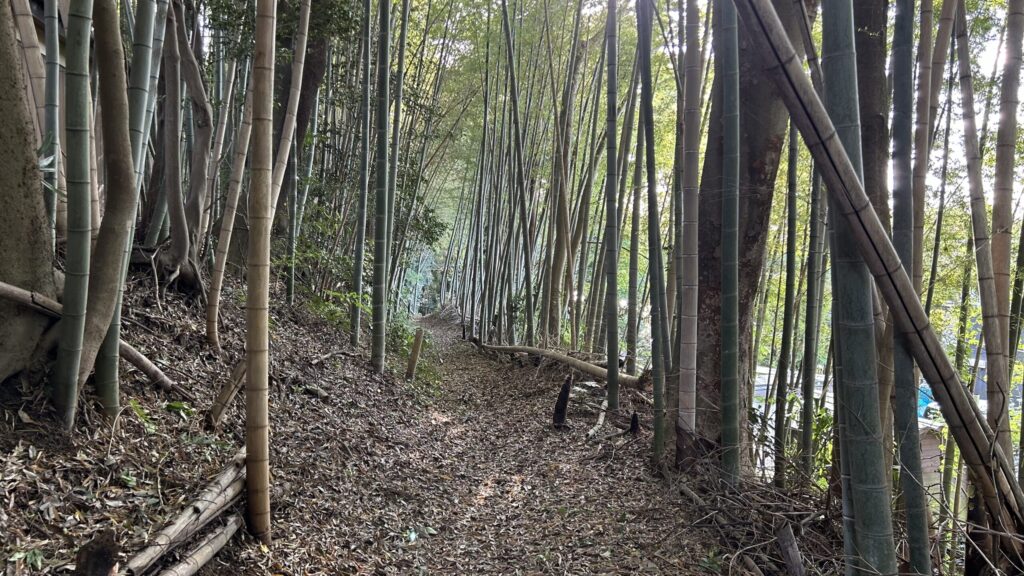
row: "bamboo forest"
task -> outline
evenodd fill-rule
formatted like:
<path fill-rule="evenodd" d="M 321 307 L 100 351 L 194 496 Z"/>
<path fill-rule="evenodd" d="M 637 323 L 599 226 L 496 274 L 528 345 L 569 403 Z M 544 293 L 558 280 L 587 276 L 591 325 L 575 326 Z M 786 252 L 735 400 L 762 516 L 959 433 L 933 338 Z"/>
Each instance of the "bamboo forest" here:
<path fill-rule="evenodd" d="M 1024 576 L 1024 131 L 1020 125 L 1024 0 L 0 0 L 0 576 L 449 575 Z"/>

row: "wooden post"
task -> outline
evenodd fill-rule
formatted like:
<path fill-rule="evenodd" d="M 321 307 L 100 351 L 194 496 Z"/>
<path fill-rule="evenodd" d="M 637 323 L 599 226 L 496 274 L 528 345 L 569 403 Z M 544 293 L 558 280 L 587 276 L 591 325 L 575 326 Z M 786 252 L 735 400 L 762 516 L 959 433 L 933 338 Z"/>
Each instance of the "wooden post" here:
<path fill-rule="evenodd" d="M 414 379 L 419 356 L 421 351 L 424 332 L 422 328 L 418 328 L 416 332 L 412 349 L 409 358 L 407 367 L 406 378 L 408 380 Z"/>

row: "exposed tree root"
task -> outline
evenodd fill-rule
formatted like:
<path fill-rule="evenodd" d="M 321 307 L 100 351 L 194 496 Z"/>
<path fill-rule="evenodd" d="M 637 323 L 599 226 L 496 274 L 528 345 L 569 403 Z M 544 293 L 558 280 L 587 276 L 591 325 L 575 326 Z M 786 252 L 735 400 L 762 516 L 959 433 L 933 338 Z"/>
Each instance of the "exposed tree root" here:
<path fill-rule="evenodd" d="M 140 352 L 130 345 L 122 340 L 120 344 L 120 352 L 122 357 L 145 374 L 152 382 L 165 391 L 173 391 L 189 400 L 194 401 L 194 396 L 180 387 Z M 44 295 L 0 282 L 0 298 L 8 300 L 50 317 L 60 318 L 63 305 Z"/>

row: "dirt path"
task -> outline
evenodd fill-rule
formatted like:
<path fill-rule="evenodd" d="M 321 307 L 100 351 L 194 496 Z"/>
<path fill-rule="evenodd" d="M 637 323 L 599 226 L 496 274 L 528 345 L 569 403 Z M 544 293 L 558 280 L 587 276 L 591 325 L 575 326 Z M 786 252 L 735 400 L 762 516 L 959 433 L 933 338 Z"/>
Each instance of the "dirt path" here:
<path fill-rule="evenodd" d="M 342 356 L 319 376 L 314 385 L 333 394 L 327 399 L 296 393 L 304 383 L 293 380 L 285 399 L 272 400 L 275 485 L 274 552 L 271 556 L 247 539 L 233 543 L 203 574 L 223 574 L 226 568 L 244 566 L 247 574 L 714 574 L 717 570 L 701 568 L 707 553 L 693 542 L 708 538 L 697 529 L 685 529 L 688 521 L 699 519 L 684 501 L 647 473 L 648 432 L 615 448 L 585 442 L 596 415 L 577 402 L 570 404 L 568 431 L 554 431 L 549 420 L 562 376 L 556 367 L 526 368 L 481 352 L 459 338 L 454 327 L 435 319 L 421 322 L 429 334 L 418 383 L 406 384 L 367 373 L 363 357 Z"/>
<path fill-rule="evenodd" d="M 707 524 L 707 517 L 646 472 L 650 433 L 596 445 L 586 441 L 600 397 L 570 401 L 569 430 L 555 431 L 550 417 L 564 372 L 559 366 L 522 367 L 505 358 L 481 352 L 458 337 L 456 327 L 436 319 L 421 321 L 430 334 L 416 383 L 370 373 L 367 349 L 350 347 L 347 333 L 299 308 L 274 311 L 270 397 L 273 547 L 264 549 L 245 533 L 235 537 L 200 573 L 206 576 L 382 574 L 718 574 L 711 535 L 688 523 Z M 103 527 L 113 528 L 125 553 L 131 556 L 191 501 L 244 442 L 244 402 L 239 398 L 229 407 L 221 430 L 205 430 L 202 414 L 230 373 L 233 362 L 211 355 L 186 303 L 176 301 L 165 316 L 131 316 L 129 338 L 182 380 L 196 399 L 193 407 L 177 405 L 133 372 L 123 380 L 125 396 L 131 400 L 114 429 L 94 425 L 102 420 L 90 403 L 83 403 L 81 432 L 67 439 L 58 431 L 41 391 L 0 388 L 0 500 L 0 572 L 18 575 L 66 573 L 79 547 Z M 230 350 L 242 350 L 243 325 L 235 298 L 228 298 L 223 337 Z M 391 370 L 405 372 L 403 353 L 390 350 Z M 195 544 L 191 542 L 161 561 L 166 566 Z"/>
<path fill-rule="evenodd" d="M 428 361 L 438 366 L 438 396 L 425 411 L 425 426 L 407 453 L 410 461 L 420 463 L 421 486 L 417 490 L 425 524 L 417 545 L 406 547 L 406 567 L 431 573 L 474 574 L 698 573 L 695 554 L 680 537 L 686 503 L 669 496 L 665 488 L 647 473 L 645 463 L 649 436 L 645 434 L 614 449 L 586 442 L 586 433 L 597 416 L 575 401 L 570 407 L 568 431 L 554 431 L 549 420 L 561 380 L 555 368 L 523 368 L 482 353 L 457 337 L 455 328 L 435 319 L 422 322 L 432 337 Z"/>

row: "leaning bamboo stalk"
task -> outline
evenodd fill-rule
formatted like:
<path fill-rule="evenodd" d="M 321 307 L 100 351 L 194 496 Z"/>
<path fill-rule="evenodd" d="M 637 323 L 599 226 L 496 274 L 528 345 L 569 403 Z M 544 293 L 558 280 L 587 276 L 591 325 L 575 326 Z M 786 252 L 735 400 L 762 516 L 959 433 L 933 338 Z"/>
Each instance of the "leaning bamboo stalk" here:
<path fill-rule="evenodd" d="M 889 304 L 898 327 L 906 336 L 912 352 L 924 375 L 933 388 L 951 432 L 982 491 L 989 511 L 1007 528 L 1022 524 L 1020 512 L 1024 499 L 1006 454 L 990 440 L 993 436 L 974 401 L 966 393 L 931 325 L 911 282 L 868 199 L 824 107 L 815 94 L 783 27 L 769 0 L 750 0 L 737 3 L 752 39 L 767 60 L 765 66 L 776 81 L 784 100 L 819 167 L 840 212 L 850 223 L 856 241 L 884 297 Z"/>
<path fill-rule="evenodd" d="M 160 576 L 191 576 L 195 574 L 213 558 L 230 540 L 242 524 L 242 519 L 238 514 L 234 514 L 228 519 L 227 523 L 212 532 L 181 561 L 160 573 Z"/>
<path fill-rule="evenodd" d="M 286 165 L 291 149 L 296 127 L 298 106 L 304 72 L 304 67 L 308 35 L 311 0 L 302 0 L 300 9 L 299 20 L 294 39 L 295 47 L 291 69 L 291 88 L 277 146 L 277 154 L 273 165 L 271 195 L 271 221 L 273 220 L 284 178 Z"/>
<path fill-rule="evenodd" d="M 237 137 L 227 195 L 215 252 L 215 263 L 207 305 L 207 341 L 215 351 L 220 351 L 219 328 L 219 307 L 229 248 L 247 159 L 252 128 L 253 111 L 252 107 L 253 85 L 251 83 L 247 91 L 243 114 Z"/>
<path fill-rule="evenodd" d="M 60 318 L 63 308 L 61 304 L 37 292 L 32 292 L 0 281 L 0 298 L 11 301 L 53 318 Z M 194 397 L 175 383 L 153 363 L 132 346 L 122 340 L 120 344 L 120 354 L 130 363 L 140 370 L 154 383 L 164 391 L 175 391 L 190 400 L 194 401 Z"/>
<path fill-rule="evenodd" d="M 179 544 L 195 533 L 211 520 L 231 502 L 240 495 L 245 482 L 245 451 L 243 447 L 231 460 L 226 468 L 218 474 L 196 499 L 154 537 L 147 546 L 127 562 L 124 570 L 129 574 L 141 575 L 157 560 L 175 546 Z"/>
<path fill-rule="evenodd" d="M 230 378 L 222 387 L 206 416 L 206 424 L 209 429 L 216 429 L 220 424 L 227 408 L 235 397 L 245 381 L 247 364 L 244 357 L 236 366 L 233 370 Z"/>
<path fill-rule="evenodd" d="M 547 358 L 558 362 L 566 366 L 598 378 L 607 379 L 607 373 L 606 369 L 576 358 L 571 357 L 561 353 L 545 349 L 527 346 L 500 346 L 483 344 L 474 338 L 474 344 L 484 350 L 503 353 L 523 353 Z M 641 388 L 642 378 L 620 373 L 618 377 L 620 383 L 635 388 Z"/>

